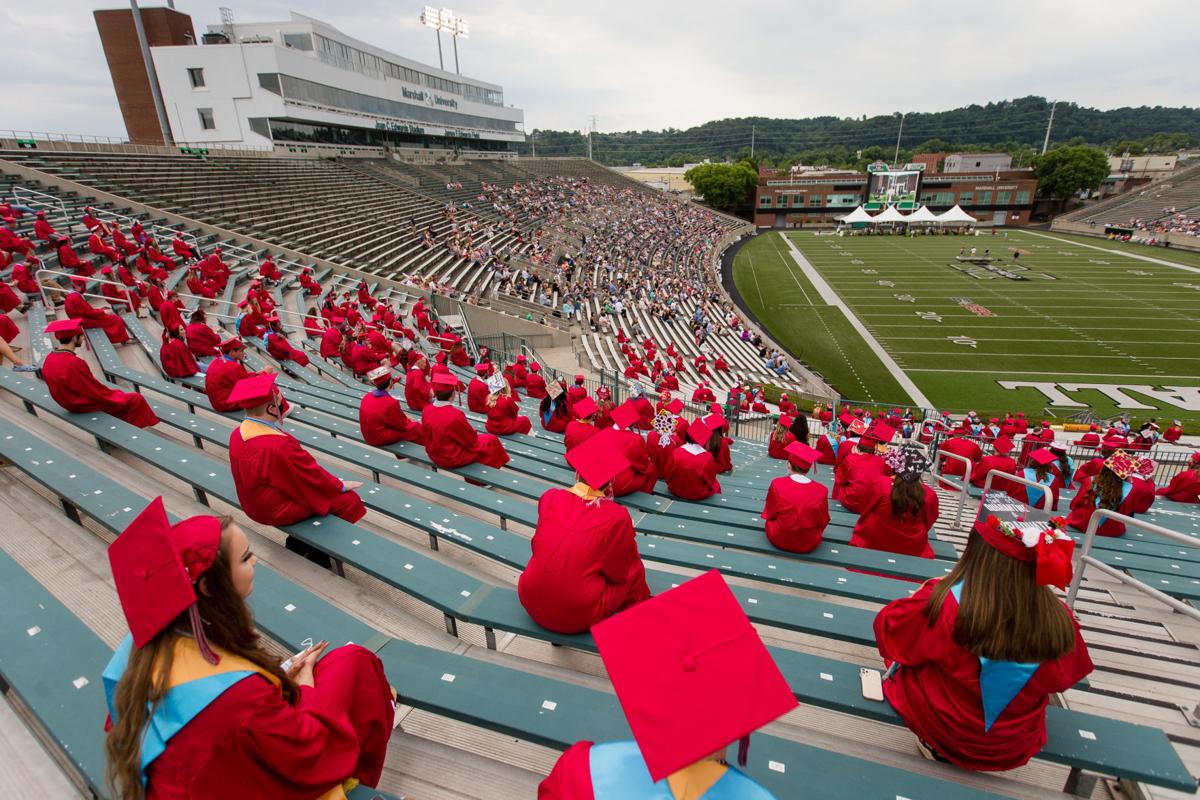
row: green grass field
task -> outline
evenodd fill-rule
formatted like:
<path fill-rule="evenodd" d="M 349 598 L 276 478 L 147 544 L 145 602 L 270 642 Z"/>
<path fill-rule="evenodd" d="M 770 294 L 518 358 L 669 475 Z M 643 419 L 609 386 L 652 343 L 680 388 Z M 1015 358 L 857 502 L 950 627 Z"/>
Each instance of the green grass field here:
<path fill-rule="evenodd" d="M 787 236 L 934 406 L 955 411 L 1043 413 L 1051 404 L 1045 395 L 1033 388 L 1005 389 L 999 381 L 1155 387 L 1200 387 L 1200 273 L 1130 258 L 1135 253 L 1200 269 L 1200 255 L 1078 237 L 1010 230 L 1007 235 L 968 237 L 840 237 L 788 231 Z M 734 279 L 740 293 L 765 326 L 787 347 L 814 367 L 848 399 L 907 404 L 909 397 L 836 307 L 826 305 L 792 257 L 780 232 L 762 234 L 745 246 L 734 261 Z M 1012 280 L 984 270 L 958 271 L 956 257 L 961 247 L 989 248 L 1000 267 L 1011 268 L 1016 249 L 1027 280 Z M 1200 423 L 1200 411 L 1185 411 L 1152 396 L 1124 388 L 1123 392 L 1155 410 L 1128 410 L 1131 417 L 1177 418 Z M 1120 413 L 1115 400 L 1096 388 L 1065 392 L 1103 417 Z M 1055 407 L 1054 415 L 1062 419 L 1082 409 Z"/>

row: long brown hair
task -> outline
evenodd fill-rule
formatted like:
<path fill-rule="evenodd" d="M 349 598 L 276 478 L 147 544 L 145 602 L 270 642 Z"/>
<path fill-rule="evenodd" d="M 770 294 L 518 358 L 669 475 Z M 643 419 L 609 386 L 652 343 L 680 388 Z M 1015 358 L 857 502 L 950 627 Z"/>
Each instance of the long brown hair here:
<path fill-rule="evenodd" d="M 972 530 L 964 553 L 954 568 L 934 586 L 925 612 L 931 626 L 937 618 L 946 595 L 956 583 L 964 582 L 952 636 L 955 643 L 973 654 L 991 659 L 1031 663 L 1051 661 L 1072 651 L 1075 645 L 1075 629 L 1070 612 L 1049 588 L 1035 583 L 1035 563 L 1020 561 L 997 551 Z"/>
<path fill-rule="evenodd" d="M 925 493 L 924 486 L 920 480 L 906 480 L 897 474 L 893 480 L 890 499 L 893 516 L 900 519 L 911 521 L 916 519 L 923 512 L 925 500 Z"/>
<path fill-rule="evenodd" d="M 1096 507 L 1115 511 L 1121 503 L 1121 497 L 1124 481 L 1114 472 L 1105 466 L 1099 473 L 1094 480 L 1090 490 L 1094 503 Z"/>
<path fill-rule="evenodd" d="M 790 431 L 780 423 L 777 422 L 772 434 L 771 438 L 773 442 L 778 443 L 782 442 Z"/>
<path fill-rule="evenodd" d="M 140 800 L 145 796 L 141 780 L 141 743 L 150 708 L 161 702 L 167 691 L 167 681 L 172 666 L 175 642 L 190 626 L 188 611 L 184 613 L 143 647 L 131 649 L 126 669 L 117 685 L 114 700 L 116 719 L 106 737 L 107 777 L 115 796 L 123 800 Z M 284 700 L 292 705 L 299 697 L 299 688 L 280 668 L 278 658 L 263 648 L 249 607 L 235 589 L 231 576 L 231 560 L 241 556 L 229 552 L 229 529 L 233 519 L 227 516 L 221 518 L 221 545 L 213 564 L 202 577 L 206 592 L 197 592 L 199 613 L 205 625 L 204 632 L 209 642 L 232 654 L 246 659 L 279 679 Z"/>

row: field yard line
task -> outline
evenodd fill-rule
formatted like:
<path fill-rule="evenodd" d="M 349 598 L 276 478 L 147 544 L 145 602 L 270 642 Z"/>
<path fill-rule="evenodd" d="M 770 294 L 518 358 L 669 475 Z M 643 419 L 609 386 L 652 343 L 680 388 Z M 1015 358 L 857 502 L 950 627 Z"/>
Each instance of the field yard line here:
<path fill-rule="evenodd" d="M 961 373 L 1005 375 L 1044 375 L 1074 377 L 1129 377 L 1146 380 L 1153 377 L 1154 381 L 1146 381 L 1153 385 L 1164 385 L 1163 381 L 1200 378 L 1200 375 L 1180 375 L 1170 374 L 1158 376 L 1148 376 L 1144 373 L 1093 373 L 1053 371 L 1049 372 L 1037 371 L 992 369 L 971 370 L 967 369 L 921 368 L 910 368 L 911 371 L 920 372 L 943 373 Z"/>
<path fill-rule="evenodd" d="M 754 265 L 754 261 L 752 256 L 747 250 L 747 256 L 749 260 L 751 268 L 751 273 L 754 278 L 760 301 L 760 306 L 765 307 L 765 302 L 763 298 L 757 275 L 757 271 Z"/>
<path fill-rule="evenodd" d="M 1046 234 L 1025 230 L 1023 233 L 1049 239 L 1070 245 L 1076 245 L 1112 254 L 1140 260 L 1190 272 L 1200 274 L 1200 268 L 1185 265 L 1156 258 L 1133 253 L 1127 253 L 1111 249 L 1083 243 L 1078 241 L 1064 239 Z"/>
<path fill-rule="evenodd" d="M 780 232 L 790 251 L 792 257 L 826 303 L 838 307 L 868 346 L 891 372 L 897 381 L 908 393 L 914 404 L 926 408 L 933 408 L 932 404 L 905 372 L 880 344 L 857 317 L 783 232 Z M 789 272 L 799 286 L 799 282 L 789 268 Z"/>

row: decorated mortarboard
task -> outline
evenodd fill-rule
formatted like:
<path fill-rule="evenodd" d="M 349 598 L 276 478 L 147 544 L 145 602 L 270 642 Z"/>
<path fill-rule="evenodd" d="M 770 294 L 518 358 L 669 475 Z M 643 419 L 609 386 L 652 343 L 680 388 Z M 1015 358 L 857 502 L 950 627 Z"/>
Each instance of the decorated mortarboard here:
<path fill-rule="evenodd" d="M 929 469 L 931 462 L 928 456 L 921 447 L 910 444 L 906 444 L 898 447 L 889 448 L 883 456 L 884 461 L 893 472 L 904 480 L 910 482 L 918 480 L 925 471 Z"/>
<path fill-rule="evenodd" d="M 1067 442 L 1056 440 L 1045 443 L 1045 447 L 1053 451 L 1067 452 L 1069 446 Z"/>
<path fill-rule="evenodd" d="M 551 382 L 547 387 L 547 394 L 552 400 L 557 398 L 563 394 L 564 390 L 558 382 Z"/>
<path fill-rule="evenodd" d="M 847 432 L 848 436 L 857 437 L 861 437 L 867 430 L 867 424 L 863 422 L 861 418 L 852 418 L 847 427 Z"/>
<path fill-rule="evenodd" d="M 277 375 L 273 373 L 253 375 L 240 380 L 235 384 L 228 397 L 229 402 L 236 403 L 243 409 L 254 408 L 268 403 L 277 391 L 275 385 Z"/>
<path fill-rule="evenodd" d="M 585 396 L 573 404 L 573 410 L 575 415 L 579 420 L 593 415 L 598 412 L 598 407 L 594 400 L 590 397 Z"/>
<path fill-rule="evenodd" d="M 669 445 L 673 434 L 676 428 L 676 422 L 669 412 L 664 410 L 657 413 L 654 418 L 652 425 L 653 431 L 658 434 L 658 442 L 661 447 L 665 447 Z"/>
<path fill-rule="evenodd" d="M 1004 455 L 1013 450 L 1015 446 L 1009 437 L 1002 436 L 995 439 L 993 443 L 993 447 L 996 453 L 1000 455 Z"/>
<path fill-rule="evenodd" d="M 796 441 L 788 444 L 784 449 L 790 463 L 801 469 L 808 469 L 819 460 L 821 454 L 818 450 L 800 442 Z"/>
<path fill-rule="evenodd" d="M 73 338 L 77 335 L 81 334 L 83 330 L 81 320 L 73 318 L 52 321 L 44 330 L 45 333 L 53 334 L 57 339 L 65 341 Z"/>
<path fill-rule="evenodd" d="M 1056 462 L 1058 459 L 1049 449 L 1040 449 L 1032 451 L 1029 455 L 1030 461 L 1039 466 L 1048 466 Z"/>
<path fill-rule="evenodd" d="M 631 464 L 623 453 L 615 431 L 609 429 L 604 429 L 574 447 L 566 453 L 566 459 L 569 464 L 590 487 L 598 489 L 606 485 Z"/>
<path fill-rule="evenodd" d="M 688 437 L 694 442 L 702 446 L 706 445 L 713 435 L 713 429 L 702 420 L 694 420 L 687 429 Z"/>
<path fill-rule="evenodd" d="M 507 381 L 503 375 L 499 374 L 495 374 L 488 378 L 487 382 L 487 386 L 490 392 L 494 394 L 502 391 L 508 386 Z"/>
<path fill-rule="evenodd" d="M 432 386 L 443 388 L 457 389 L 459 382 L 455 376 L 447 372 L 438 372 L 433 375 L 431 379 Z"/>
<path fill-rule="evenodd" d="M 390 376 L 391 372 L 389 367 L 385 366 L 380 366 L 370 370 L 367 374 L 367 379 L 373 383 Z"/>
<path fill-rule="evenodd" d="M 214 562 L 220 546 L 220 524 L 218 518 L 211 516 L 193 517 L 171 526 L 161 498 L 157 497 L 134 519 L 108 548 L 108 557 L 117 591 L 135 646 L 143 647 L 196 603 L 195 583 Z"/>
<path fill-rule="evenodd" d="M 838 418 L 838 420 L 843 426 L 848 427 L 854 422 L 855 418 L 852 414 L 844 411 Z"/>
<path fill-rule="evenodd" d="M 622 429 L 629 429 L 639 421 L 640 415 L 637 408 L 630 402 L 626 401 L 612 410 L 610 415 L 614 422 Z"/>
<path fill-rule="evenodd" d="M 740 739 L 738 762 L 745 766 L 750 733 L 799 706 L 774 661 L 718 571 L 713 570 L 598 623 L 591 631 L 652 780 L 657 782 Z"/>
<path fill-rule="evenodd" d="M 669 413 L 676 416 L 682 413 L 685 407 L 685 405 L 681 399 L 675 398 L 668 403 L 665 408 Z"/>

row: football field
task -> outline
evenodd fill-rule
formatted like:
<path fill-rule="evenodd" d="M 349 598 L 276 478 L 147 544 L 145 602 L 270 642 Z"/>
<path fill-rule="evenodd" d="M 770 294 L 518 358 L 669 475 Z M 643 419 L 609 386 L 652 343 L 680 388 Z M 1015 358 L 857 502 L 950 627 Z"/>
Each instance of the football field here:
<path fill-rule="evenodd" d="M 818 236 L 811 232 L 763 233 L 743 247 L 734 261 L 734 281 L 745 302 L 782 344 L 813 366 L 848 400 L 906 404 L 924 397 L 934 408 L 995 414 L 1013 409 L 1040 416 L 1047 409 L 1060 420 L 1089 407 L 1103 418 L 1124 412 L 1135 418 L 1200 420 L 1200 254 L 1029 231 L 1012 230 L 993 236 Z M 989 263 L 967 263 L 972 247 L 977 258 L 992 257 Z M 861 322 L 865 338 L 854 327 L 846 313 Z M 1134 258 L 1133 253 L 1171 263 L 1165 264 Z M 867 337 L 873 338 L 884 355 L 874 353 Z M 802 254 L 798 261 L 787 240 Z M 916 391 L 905 391 L 904 377 Z M 847 313 L 831 303 L 843 302 Z"/>

